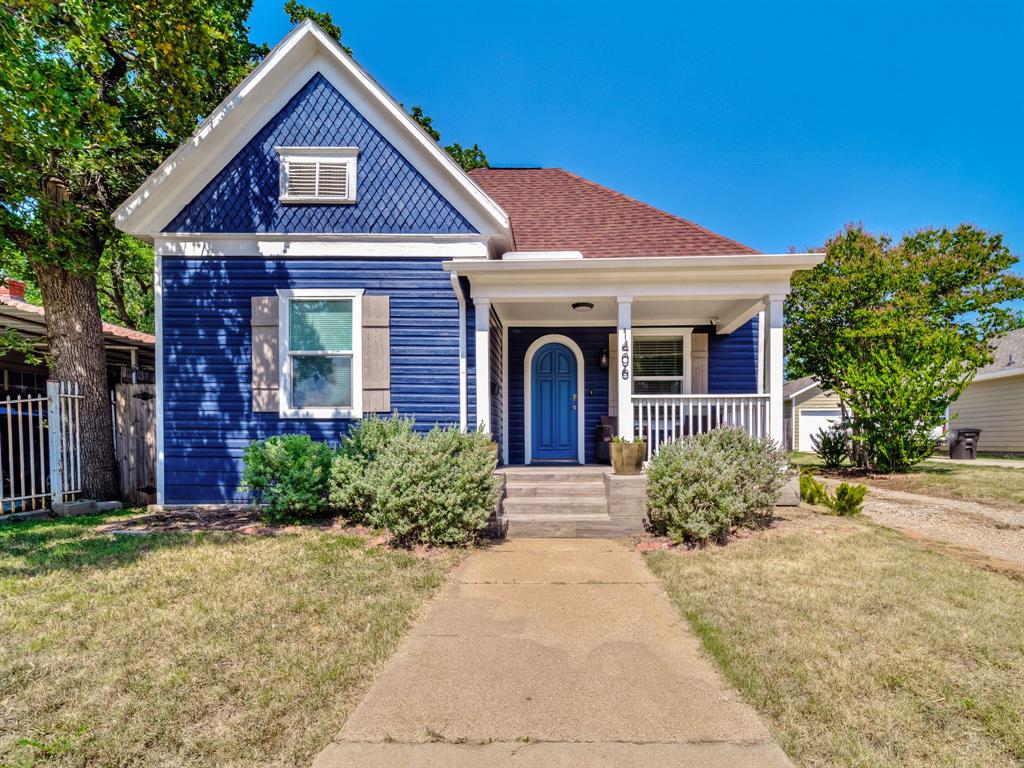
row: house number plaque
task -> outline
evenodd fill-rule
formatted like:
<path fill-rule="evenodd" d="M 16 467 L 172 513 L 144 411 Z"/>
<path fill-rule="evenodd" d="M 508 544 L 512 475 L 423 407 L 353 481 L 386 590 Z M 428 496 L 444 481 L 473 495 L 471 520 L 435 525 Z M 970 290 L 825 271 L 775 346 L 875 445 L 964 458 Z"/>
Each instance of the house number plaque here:
<path fill-rule="evenodd" d="M 624 341 L 622 346 L 620 359 L 621 363 L 621 376 L 622 380 L 629 380 L 630 376 L 630 356 L 629 341 L 627 337 Z"/>

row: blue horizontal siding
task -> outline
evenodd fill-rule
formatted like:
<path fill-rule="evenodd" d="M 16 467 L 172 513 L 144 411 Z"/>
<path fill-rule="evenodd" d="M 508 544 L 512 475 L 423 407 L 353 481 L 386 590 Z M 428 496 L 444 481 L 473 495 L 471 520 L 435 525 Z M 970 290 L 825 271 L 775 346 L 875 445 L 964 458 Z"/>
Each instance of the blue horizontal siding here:
<path fill-rule="evenodd" d="M 536 339 L 549 334 L 560 334 L 571 338 L 580 347 L 584 360 L 584 416 L 585 462 L 596 463 L 596 429 L 601 417 L 608 414 L 608 371 L 600 367 L 601 352 L 607 349 L 609 334 L 615 332 L 615 328 L 533 328 L 509 327 L 508 332 L 508 394 L 509 420 L 505 427 L 508 431 L 509 443 L 509 461 L 512 465 L 525 463 L 524 367 L 526 351 Z"/>
<path fill-rule="evenodd" d="M 341 93 L 318 73 L 302 88 L 168 225 L 168 231 L 204 233 L 209 232 L 254 233 L 281 232 L 297 233 L 346 232 L 373 233 L 475 233 L 475 229 Z M 278 146 L 326 147 L 335 146 L 359 147 L 357 170 L 358 202 L 342 205 L 282 204 L 279 199 L 279 169 Z"/>
<path fill-rule="evenodd" d="M 758 318 L 756 316 L 732 333 L 727 335 L 710 334 L 709 339 L 708 382 L 709 394 L 751 394 L 757 392 L 757 366 Z"/>
<path fill-rule="evenodd" d="M 393 410 L 416 419 L 421 428 L 459 423 L 458 303 L 439 259 L 374 260 L 334 259 L 330 261 L 245 259 L 197 260 L 165 258 L 163 262 L 163 326 L 165 497 L 167 504 L 242 501 L 236 490 L 240 479 L 242 452 L 251 441 L 283 433 L 302 432 L 329 443 L 338 443 L 351 422 L 343 420 L 282 419 L 273 413 L 254 413 L 251 409 L 251 296 L 272 296 L 280 288 L 362 288 L 368 293 L 390 296 L 391 326 L 391 399 Z"/>

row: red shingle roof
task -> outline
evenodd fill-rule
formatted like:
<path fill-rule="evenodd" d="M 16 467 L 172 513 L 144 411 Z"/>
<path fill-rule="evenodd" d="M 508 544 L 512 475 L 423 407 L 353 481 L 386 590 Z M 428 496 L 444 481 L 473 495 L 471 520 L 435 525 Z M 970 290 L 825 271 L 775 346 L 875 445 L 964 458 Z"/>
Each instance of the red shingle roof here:
<path fill-rule="evenodd" d="M 637 256 L 696 256 L 759 253 L 754 249 L 562 169 L 552 168 L 492 168 L 471 170 L 470 177 L 510 215 L 516 249 L 520 251 L 581 251 L 586 258 Z"/>
<path fill-rule="evenodd" d="M 102 322 L 103 333 L 107 336 L 149 346 L 155 346 L 156 339 L 153 335 L 109 323 Z M 8 296 L 0 295 L 0 306 L 8 308 L 15 313 L 36 315 L 41 319 L 45 317 L 45 308 Z"/>

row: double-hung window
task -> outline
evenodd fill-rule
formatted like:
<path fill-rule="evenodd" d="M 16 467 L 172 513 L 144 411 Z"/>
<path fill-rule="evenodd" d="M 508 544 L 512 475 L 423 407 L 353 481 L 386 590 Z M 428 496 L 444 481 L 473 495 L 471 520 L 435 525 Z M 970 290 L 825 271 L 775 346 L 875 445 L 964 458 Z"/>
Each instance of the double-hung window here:
<path fill-rule="evenodd" d="M 688 333 L 680 334 L 677 330 L 674 334 L 660 333 L 653 335 L 644 335 L 642 330 L 636 329 L 634 333 L 633 344 L 633 393 L 639 395 L 668 395 L 685 394 L 689 392 L 688 369 Z"/>
<path fill-rule="evenodd" d="M 315 418 L 361 417 L 361 290 L 316 289 L 280 290 L 279 321 L 282 415 Z"/>

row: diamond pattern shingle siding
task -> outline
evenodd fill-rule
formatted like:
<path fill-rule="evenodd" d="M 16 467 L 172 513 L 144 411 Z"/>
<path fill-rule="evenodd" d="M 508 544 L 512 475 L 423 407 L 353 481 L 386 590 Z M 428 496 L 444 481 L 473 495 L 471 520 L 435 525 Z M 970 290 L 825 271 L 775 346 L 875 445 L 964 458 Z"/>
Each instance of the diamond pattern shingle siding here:
<path fill-rule="evenodd" d="M 470 177 L 510 215 L 517 251 L 581 251 L 585 257 L 669 256 L 754 254 L 757 250 L 559 168 L 495 168 L 473 170 Z"/>
<path fill-rule="evenodd" d="M 322 75 L 317 74 L 215 177 L 168 225 L 167 231 L 236 233 L 309 232 L 395 233 L 474 233 L 475 229 Z M 360 150 L 358 165 L 358 203 L 351 205 L 282 205 L 279 201 L 278 159 L 274 146 L 357 146 Z"/>

